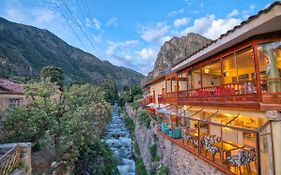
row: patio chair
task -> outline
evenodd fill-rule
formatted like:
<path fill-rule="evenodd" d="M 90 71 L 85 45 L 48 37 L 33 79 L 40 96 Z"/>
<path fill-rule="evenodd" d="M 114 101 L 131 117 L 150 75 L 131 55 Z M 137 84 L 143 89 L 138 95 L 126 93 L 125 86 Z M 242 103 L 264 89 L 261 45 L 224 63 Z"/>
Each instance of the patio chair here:
<path fill-rule="evenodd" d="M 182 128 L 180 127 L 176 127 L 172 129 L 168 132 L 168 134 L 170 137 L 175 139 L 183 137 L 182 136 Z"/>
<path fill-rule="evenodd" d="M 221 154 L 222 151 L 218 148 L 212 145 L 212 144 L 216 143 L 215 141 L 217 140 L 213 138 L 215 137 L 213 137 L 207 136 L 203 138 L 204 140 L 204 144 L 203 144 L 206 150 L 205 156 L 206 155 L 207 157 L 207 153 L 210 152 L 212 155 L 212 159 L 214 162 L 214 158 L 217 153 L 220 153 L 220 157 L 221 155 Z"/>
<path fill-rule="evenodd" d="M 227 157 L 227 160 L 233 165 L 237 168 L 235 171 L 237 171 L 236 173 L 238 174 L 238 168 L 239 170 L 239 174 L 241 175 L 241 167 L 244 166 L 245 166 L 248 173 L 251 174 L 250 162 L 255 161 L 256 159 L 256 158 L 255 154 L 254 154 L 250 152 L 245 150 L 242 150 L 238 152 L 238 154 L 233 156 Z"/>

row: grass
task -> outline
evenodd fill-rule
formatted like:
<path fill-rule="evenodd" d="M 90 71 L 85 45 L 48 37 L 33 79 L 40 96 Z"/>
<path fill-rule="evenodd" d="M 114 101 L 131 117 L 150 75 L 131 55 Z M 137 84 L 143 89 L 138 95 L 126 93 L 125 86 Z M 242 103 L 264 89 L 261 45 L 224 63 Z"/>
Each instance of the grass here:
<path fill-rule="evenodd" d="M 141 158 L 139 158 L 136 162 L 136 171 L 138 175 L 148 175 L 147 170 L 146 172 L 146 168 Z"/>

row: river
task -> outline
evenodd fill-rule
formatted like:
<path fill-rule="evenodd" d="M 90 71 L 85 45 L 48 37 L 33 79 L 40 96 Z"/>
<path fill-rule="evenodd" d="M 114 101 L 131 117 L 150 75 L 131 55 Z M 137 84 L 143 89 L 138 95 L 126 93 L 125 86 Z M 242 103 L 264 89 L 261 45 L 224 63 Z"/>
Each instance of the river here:
<path fill-rule="evenodd" d="M 120 113 L 119 108 L 116 104 L 113 108 L 112 116 L 112 120 L 108 128 L 107 133 L 105 137 L 105 143 L 109 146 L 115 157 L 118 163 L 117 167 L 121 175 L 135 175 L 135 161 L 133 160 L 132 145 L 132 141 L 130 133 L 128 129 L 125 124 L 124 120 L 121 116 Z"/>

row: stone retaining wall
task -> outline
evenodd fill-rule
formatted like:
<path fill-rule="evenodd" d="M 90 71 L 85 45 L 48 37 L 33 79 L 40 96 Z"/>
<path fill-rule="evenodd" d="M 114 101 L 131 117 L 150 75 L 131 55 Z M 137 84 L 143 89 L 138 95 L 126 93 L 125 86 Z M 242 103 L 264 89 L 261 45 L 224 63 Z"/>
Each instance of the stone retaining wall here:
<path fill-rule="evenodd" d="M 149 130 L 144 126 L 139 123 L 137 116 L 136 111 L 134 111 L 130 105 L 126 105 L 126 110 L 130 118 L 132 118 L 136 126 L 135 131 L 136 140 L 139 146 L 142 158 L 148 172 L 152 169 L 153 165 L 163 165 L 169 168 L 169 174 L 176 175 L 223 175 L 223 173 L 214 167 L 210 165 L 206 162 L 198 158 L 194 155 L 185 150 L 177 145 L 157 134 L 156 129 L 158 128 L 156 122 L 151 122 L 151 126 Z M 157 144 L 157 153 L 162 159 L 156 164 L 151 161 L 150 148 L 152 144 Z"/>

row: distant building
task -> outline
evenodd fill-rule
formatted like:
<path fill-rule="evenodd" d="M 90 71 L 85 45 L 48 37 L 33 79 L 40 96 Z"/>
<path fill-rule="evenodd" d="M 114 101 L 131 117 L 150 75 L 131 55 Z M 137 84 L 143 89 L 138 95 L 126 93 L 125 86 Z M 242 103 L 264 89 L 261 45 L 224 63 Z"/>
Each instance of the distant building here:
<path fill-rule="evenodd" d="M 24 84 L 18 83 L 15 82 L 7 79 L 0 79 L 0 113 L 4 111 L 6 109 L 10 107 L 14 107 L 22 105 L 26 103 L 26 101 L 24 95 Z"/>

